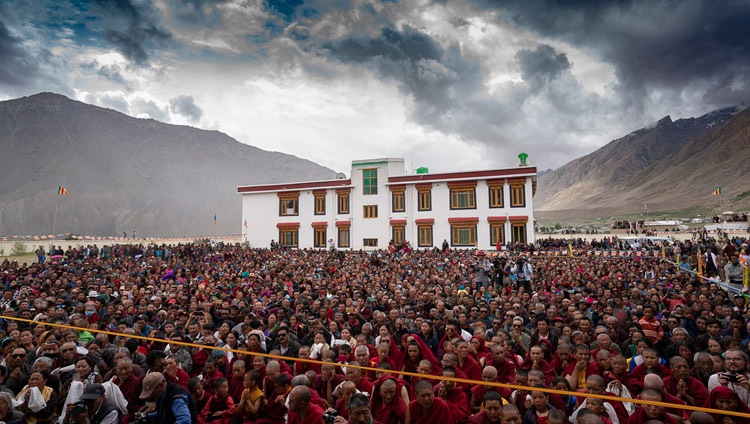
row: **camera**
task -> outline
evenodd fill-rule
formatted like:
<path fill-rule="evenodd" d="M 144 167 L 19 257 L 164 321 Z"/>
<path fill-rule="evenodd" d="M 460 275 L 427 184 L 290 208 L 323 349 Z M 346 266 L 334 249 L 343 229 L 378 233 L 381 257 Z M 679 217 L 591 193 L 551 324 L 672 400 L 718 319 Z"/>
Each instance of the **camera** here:
<path fill-rule="evenodd" d="M 338 415 L 338 411 L 333 410 L 322 415 L 322 419 L 324 423 L 333 423 Z"/>
<path fill-rule="evenodd" d="M 74 405 L 71 412 L 72 415 L 79 415 L 85 413 L 87 410 L 87 405 L 85 401 L 79 401 L 75 403 L 74 404 Z"/>
<path fill-rule="evenodd" d="M 739 382 L 739 378 L 737 374 L 735 373 L 724 373 L 723 375 L 729 382 L 733 383 L 737 383 Z"/>
<path fill-rule="evenodd" d="M 137 424 L 146 424 L 148 421 L 148 415 L 144 412 L 137 412 L 135 415 L 135 419 L 134 423 Z"/>

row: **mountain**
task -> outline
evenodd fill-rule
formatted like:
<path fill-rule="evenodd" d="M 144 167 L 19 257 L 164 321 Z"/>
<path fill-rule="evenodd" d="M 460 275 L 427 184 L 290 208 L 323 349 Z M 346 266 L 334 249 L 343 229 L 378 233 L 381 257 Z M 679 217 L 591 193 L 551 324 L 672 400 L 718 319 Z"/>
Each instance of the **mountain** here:
<path fill-rule="evenodd" d="M 150 119 L 137 119 L 112 110 L 89 105 L 52 93 L 41 93 L 28 97 L 0 102 L 0 167 L 4 171 L 0 183 L 0 234 L 52 234 L 55 205 L 59 201 L 55 232 L 109 236 L 127 234 L 166 236 L 239 233 L 241 229 L 241 201 L 235 190 L 238 185 L 334 178 L 334 171 L 291 155 L 266 151 L 239 142 L 223 133 L 161 123 Z M 71 193 L 67 196 L 57 196 L 58 185 L 65 187 Z"/>
<path fill-rule="evenodd" d="M 715 111 L 699 117 L 674 121 L 668 116 L 649 127 L 640 129 L 609 143 L 596 151 L 540 176 L 535 202 L 539 211 L 555 211 L 557 218 L 589 217 L 605 215 L 620 215 L 642 211 L 644 203 L 648 203 L 650 210 L 666 211 L 683 209 L 696 206 L 710 207 L 717 201 L 709 194 L 721 185 L 726 207 L 739 202 L 738 197 L 748 189 L 740 177 L 750 170 L 750 109 L 738 106 Z"/>

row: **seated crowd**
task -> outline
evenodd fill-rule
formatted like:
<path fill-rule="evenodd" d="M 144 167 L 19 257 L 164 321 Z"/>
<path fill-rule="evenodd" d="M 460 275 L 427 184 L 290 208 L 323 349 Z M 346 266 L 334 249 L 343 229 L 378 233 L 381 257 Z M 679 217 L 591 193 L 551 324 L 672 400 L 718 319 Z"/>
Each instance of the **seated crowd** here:
<path fill-rule="evenodd" d="M 492 263 L 479 250 L 411 250 L 408 245 L 374 252 L 267 249 L 252 249 L 238 245 L 112 246 L 66 250 L 59 260 L 32 264 L 0 263 L 0 315 L 0 421 L 11 424 L 154 422 L 215 424 L 348 423 L 416 424 L 441 423 L 750 423 L 748 418 L 693 412 L 679 406 L 687 405 L 750 413 L 749 317 L 746 298 L 736 293 L 738 260 L 747 260 L 745 240 L 699 240 L 678 246 L 687 256 L 701 250 L 694 263 L 677 267 L 653 256 L 535 255 L 528 253 L 566 244 L 549 238 L 529 246 L 516 246 Z M 548 389 L 666 402 L 675 406 L 665 407 L 547 393 Z M 576 249 L 596 249 L 618 243 L 609 239 L 601 242 L 576 242 Z M 525 389 L 490 386 L 481 382 L 515 384 Z M 698 270 L 716 280 L 708 281 L 693 274 Z M 472 384 L 440 378 L 474 379 Z"/>

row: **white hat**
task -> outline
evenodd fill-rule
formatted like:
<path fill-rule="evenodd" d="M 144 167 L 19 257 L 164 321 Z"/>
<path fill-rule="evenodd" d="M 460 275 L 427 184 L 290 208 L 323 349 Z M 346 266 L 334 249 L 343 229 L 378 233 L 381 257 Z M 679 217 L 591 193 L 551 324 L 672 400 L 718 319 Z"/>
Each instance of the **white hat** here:
<path fill-rule="evenodd" d="M 98 293 L 95 291 L 90 291 L 88 294 L 88 298 L 98 298 Z"/>

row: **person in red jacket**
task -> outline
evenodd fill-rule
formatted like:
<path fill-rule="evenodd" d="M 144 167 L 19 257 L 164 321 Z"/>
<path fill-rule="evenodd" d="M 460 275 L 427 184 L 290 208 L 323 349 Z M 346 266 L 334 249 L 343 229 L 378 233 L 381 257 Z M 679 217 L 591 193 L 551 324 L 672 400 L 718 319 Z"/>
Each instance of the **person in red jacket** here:
<path fill-rule="evenodd" d="M 455 422 L 452 415 L 450 406 L 443 399 L 435 397 L 432 384 L 426 380 L 421 380 L 417 385 L 415 389 L 417 399 L 409 403 L 409 415 L 411 424 L 454 424 Z"/>

